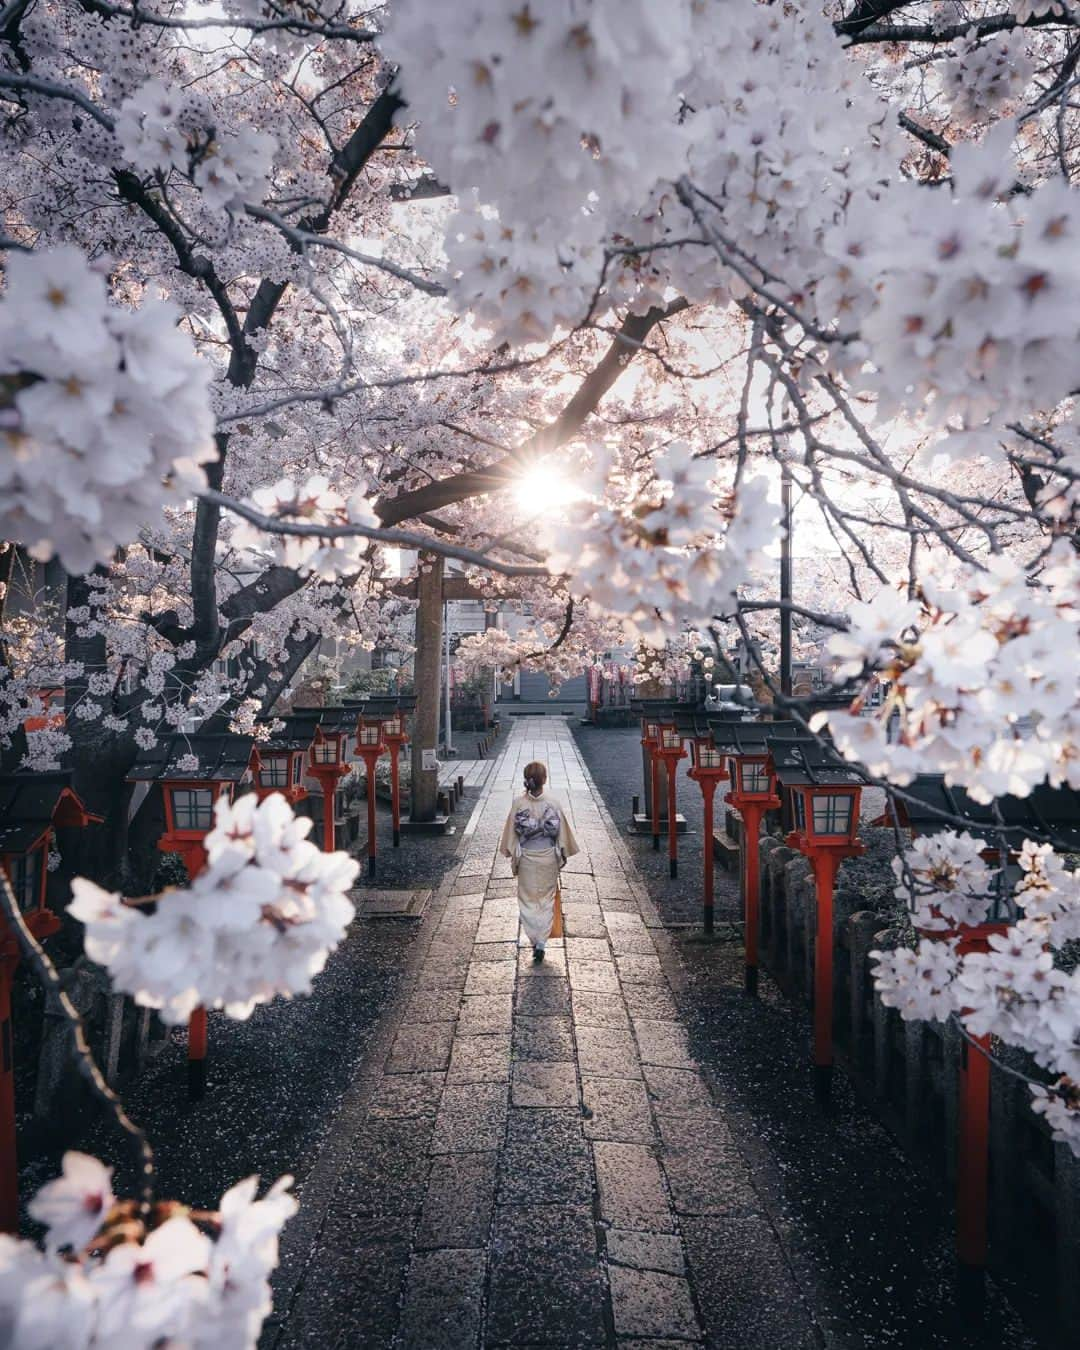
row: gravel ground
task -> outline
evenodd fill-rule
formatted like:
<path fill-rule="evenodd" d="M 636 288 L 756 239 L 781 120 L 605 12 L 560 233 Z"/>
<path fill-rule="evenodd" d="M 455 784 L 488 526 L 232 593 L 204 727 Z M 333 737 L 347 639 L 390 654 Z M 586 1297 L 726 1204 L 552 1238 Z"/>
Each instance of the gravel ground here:
<path fill-rule="evenodd" d="M 213 1208 L 226 1186 L 255 1171 L 268 1180 L 288 1171 L 302 1184 L 382 1016 L 393 999 L 416 926 L 411 922 L 357 918 L 309 997 L 290 1002 L 280 999 L 257 1010 L 247 1022 L 232 1022 L 217 1013 L 210 1016 L 209 1087 L 203 1102 L 189 1103 L 186 1093 L 186 1034 L 179 1030 L 137 1081 L 120 1090 L 129 1113 L 146 1130 L 156 1150 L 162 1195 Z M 49 1133 L 29 1116 L 29 1091 L 20 1094 L 20 1185 L 24 1201 L 57 1172 L 62 1151 L 75 1146 L 118 1166 L 118 1191 L 123 1194 L 131 1185 L 123 1139 L 92 1101 Z M 390 810 L 379 803 L 379 875 L 371 884 L 378 888 L 435 887 L 462 846 L 461 833 L 436 838 L 404 837 L 400 849 L 393 850 Z M 459 832 L 480 789 L 470 789 L 456 815 Z M 363 861 L 367 830 L 363 829 L 354 849 Z"/>
<path fill-rule="evenodd" d="M 872 1113 L 856 1100 L 844 1075 L 837 1073 L 833 1105 L 826 1113 L 814 1106 L 809 1069 L 809 1019 L 806 1007 L 788 1001 L 763 971 L 761 1000 L 750 1002 L 742 993 L 742 953 L 737 941 L 710 941 L 684 924 L 700 922 L 701 806 L 698 787 L 680 776 L 678 800 L 695 833 L 680 840 L 680 880 L 669 880 L 666 855 L 653 853 L 649 837 L 624 836 L 668 930 L 667 966 L 675 980 L 693 1054 L 703 1066 L 717 1102 L 723 1107 L 808 1300 L 844 1346 L 928 1350 L 932 1347 L 1029 1347 L 1036 1344 L 998 1288 L 991 1286 L 984 1326 L 978 1329 L 957 1312 L 951 1206 L 938 1181 L 905 1155 Z M 615 821 L 629 821 L 631 793 L 641 791 L 640 745 L 637 730 L 574 728 L 582 753 Z M 737 918 L 737 888 L 718 869 L 717 918 Z"/>

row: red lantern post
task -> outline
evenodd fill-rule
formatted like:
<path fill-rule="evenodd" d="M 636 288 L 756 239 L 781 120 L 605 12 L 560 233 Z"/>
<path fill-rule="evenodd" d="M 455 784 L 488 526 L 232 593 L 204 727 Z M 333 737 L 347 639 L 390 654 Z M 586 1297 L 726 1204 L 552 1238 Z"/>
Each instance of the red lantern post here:
<path fill-rule="evenodd" d="M 743 826 L 741 864 L 744 917 L 744 987 L 747 994 L 756 996 L 758 989 L 760 920 L 760 838 L 762 821 L 766 813 L 779 807 L 780 801 L 775 789 L 776 778 L 770 764 L 768 753 L 739 753 L 730 758 L 732 789 L 724 799 L 739 811 Z"/>
<path fill-rule="evenodd" d="M 133 765 L 128 781 L 160 783 L 165 810 L 166 832 L 157 841 L 158 850 L 181 857 L 190 880 L 194 880 L 208 863 L 204 840 L 214 827 L 214 805 L 221 795 L 231 799 L 237 785 L 244 782 L 258 784 L 261 767 L 259 754 L 251 737 L 212 734 L 203 736 L 177 734 L 168 741 L 160 743 Z M 208 1033 L 206 1008 L 198 1007 L 190 1014 L 188 1030 L 188 1099 L 199 1100 L 205 1095 L 207 1069 Z"/>
<path fill-rule="evenodd" d="M 714 932 L 714 854 L 713 835 L 715 791 L 719 782 L 728 776 L 723 754 L 709 735 L 697 735 L 691 740 L 692 766 L 687 775 L 699 783 L 703 800 L 703 834 L 704 838 L 703 857 L 704 874 L 703 885 L 703 925 L 706 935 Z"/>
<path fill-rule="evenodd" d="M 677 877 L 678 868 L 677 849 L 677 812 L 676 797 L 678 762 L 686 757 L 679 728 L 675 723 L 660 724 L 658 742 L 654 755 L 654 763 L 663 762 L 667 779 L 669 875 L 673 879 Z M 654 847 L 658 847 L 657 790 L 654 784 L 653 795 Z"/>
<path fill-rule="evenodd" d="M 378 758 L 388 749 L 383 730 L 383 722 L 379 719 L 366 719 L 361 717 L 358 722 L 356 746 L 357 753 L 364 759 L 366 772 L 367 817 L 368 827 L 368 876 L 374 878 L 376 871 L 377 845 L 375 776 Z"/>
<path fill-rule="evenodd" d="M 398 710 L 383 722 L 383 734 L 390 754 L 391 796 L 393 832 L 393 847 L 400 847 L 400 751 L 409 743 L 403 713 Z"/>
<path fill-rule="evenodd" d="M 54 826 L 79 829 L 103 819 L 88 812 L 68 784 L 69 774 L 9 774 L 0 779 L 0 867 L 6 882 L 6 901 L 13 903 L 23 924 L 38 942 L 58 932 L 61 921 L 46 905 L 48 858 Z M 15 1233 L 18 1229 L 18 1193 L 14 1082 L 14 1047 L 11 1002 L 12 985 L 22 955 L 16 928 L 0 914 L 0 1231 Z"/>
<path fill-rule="evenodd" d="M 785 842 L 809 858 L 815 879 L 817 916 L 814 970 L 814 1062 L 815 1094 L 821 1102 L 828 1099 L 831 1088 L 833 1057 L 833 898 L 837 871 L 843 859 L 861 854 L 865 847 L 856 841 L 862 783 L 855 771 L 808 766 L 804 752 L 796 751 L 803 763 L 802 773 L 782 774 L 780 780 L 793 786 L 795 828 Z"/>
<path fill-rule="evenodd" d="M 318 725 L 309 752 L 309 772 L 319 783 L 322 795 L 323 809 L 323 851 L 334 852 L 336 845 L 335 822 L 335 798 L 338 782 L 348 771 L 348 766 L 344 761 L 343 743 L 346 735 L 341 731 Z"/>

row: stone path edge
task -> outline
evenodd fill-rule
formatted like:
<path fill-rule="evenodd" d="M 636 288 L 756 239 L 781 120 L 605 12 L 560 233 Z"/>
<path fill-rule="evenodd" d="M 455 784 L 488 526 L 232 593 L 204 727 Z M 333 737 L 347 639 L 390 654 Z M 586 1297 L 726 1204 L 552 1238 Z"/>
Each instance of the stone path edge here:
<path fill-rule="evenodd" d="M 300 1203 L 299 1211 L 283 1232 L 278 1270 L 273 1283 L 273 1310 L 265 1322 L 259 1345 L 261 1350 L 275 1350 L 303 1287 L 305 1276 L 317 1252 L 330 1208 L 340 1185 L 345 1162 L 356 1144 L 356 1128 L 383 1078 L 383 1066 L 401 1026 L 416 985 L 416 976 L 427 956 L 450 895 L 457 882 L 462 860 L 460 853 L 439 883 L 420 921 L 392 1001 L 380 1017 L 378 1026 L 345 1094 L 303 1187 L 297 1192 Z M 486 784 L 458 838 L 467 841 L 491 788 Z"/>

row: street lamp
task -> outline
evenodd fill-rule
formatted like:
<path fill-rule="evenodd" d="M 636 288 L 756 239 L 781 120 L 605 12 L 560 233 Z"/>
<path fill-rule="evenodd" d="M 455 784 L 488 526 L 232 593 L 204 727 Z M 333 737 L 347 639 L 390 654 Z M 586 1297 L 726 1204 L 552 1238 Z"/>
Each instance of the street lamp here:
<path fill-rule="evenodd" d="M 377 845 L 375 784 L 377 760 L 388 748 L 381 719 L 360 717 L 357 724 L 356 751 L 364 759 L 366 772 L 367 817 L 368 825 L 368 877 L 375 877 Z"/>
<path fill-rule="evenodd" d="M 260 743 L 258 766 L 255 775 L 255 790 L 260 802 L 275 793 L 282 795 L 292 806 L 307 798 L 308 792 L 303 783 L 305 764 L 314 736 L 314 726 L 303 719 L 289 716 L 284 719 L 284 725 L 279 731 L 270 733 L 266 741 Z M 264 719 L 271 725 L 277 719 Z"/>
<path fill-rule="evenodd" d="M 676 879 L 678 871 L 677 848 L 677 813 L 676 796 L 678 763 L 687 756 L 682 744 L 682 735 L 677 722 L 658 722 L 658 739 L 653 759 L 663 762 L 667 776 L 669 876 Z M 654 789 L 654 847 L 658 848 L 659 840 L 656 812 L 656 797 Z"/>
<path fill-rule="evenodd" d="M 692 763 L 687 775 L 699 783 L 703 800 L 703 853 L 704 869 L 703 924 L 705 933 L 710 934 L 714 931 L 714 857 L 713 836 L 715 791 L 719 782 L 728 776 L 724 753 L 714 744 L 711 734 L 696 732 L 689 741 Z"/>
<path fill-rule="evenodd" d="M 834 754 L 814 743 L 805 746 L 797 742 L 771 743 L 775 770 L 782 785 L 792 791 L 795 827 L 785 841 L 809 859 L 815 879 L 817 917 L 814 968 L 814 1062 L 815 1094 L 822 1102 L 830 1093 L 833 1059 L 833 897 L 837 872 L 842 861 L 865 852 L 856 837 L 863 779 L 857 771 L 843 764 Z"/>
<path fill-rule="evenodd" d="M 732 732 L 735 752 L 729 758 L 729 776 L 733 786 L 724 799 L 738 811 L 742 822 L 741 872 L 744 909 L 744 989 L 749 996 L 756 996 L 758 989 L 760 925 L 760 840 L 762 821 L 767 812 L 777 809 L 780 804 L 776 791 L 776 779 L 765 743 L 740 734 L 742 727 Z"/>
<path fill-rule="evenodd" d="M 319 783 L 322 800 L 323 822 L 323 850 L 330 853 L 336 846 L 335 818 L 336 814 L 336 794 L 339 781 L 350 771 L 345 752 L 345 744 L 350 715 L 345 708 L 338 706 L 307 706 L 294 708 L 291 717 L 309 728 L 311 737 L 308 755 L 308 774 Z"/>
<path fill-rule="evenodd" d="M 180 855 L 189 877 L 192 881 L 206 865 L 205 837 L 214 827 L 214 805 L 220 796 L 231 800 L 240 784 L 256 782 L 260 769 L 259 753 L 252 737 L 227 734 L 176 734 L 141 753 L 128 775 L 127 782 L 159 783 L 163 798 L 166 832 L 156 841 L 159 851 Z M 205 1007 L 197 1007 L 188 1020 L 188 1099 L 197 1101 L 205 1095 L 208 1045 L 207 1013 Z"/>

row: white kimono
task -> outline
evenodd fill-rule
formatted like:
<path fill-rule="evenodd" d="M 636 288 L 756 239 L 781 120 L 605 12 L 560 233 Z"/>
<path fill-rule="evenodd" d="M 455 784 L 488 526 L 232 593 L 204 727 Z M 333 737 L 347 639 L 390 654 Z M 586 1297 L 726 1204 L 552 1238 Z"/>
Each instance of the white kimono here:
<path fill-rule="evenodd" d="M 560 803 L 543 792 L 536 798 L 525 792 L 515 800 L 508 815 L 499 847 L 500 853 L 511 858 L 516 872 L 520 915 L 526 935 L 534 946 L 544 946 L 554 922 L 554 903 L 562 860 L 580 851 L 565 811 Z"/>

